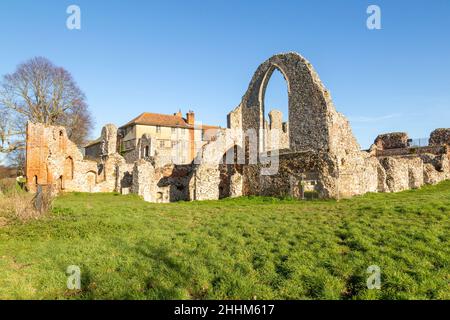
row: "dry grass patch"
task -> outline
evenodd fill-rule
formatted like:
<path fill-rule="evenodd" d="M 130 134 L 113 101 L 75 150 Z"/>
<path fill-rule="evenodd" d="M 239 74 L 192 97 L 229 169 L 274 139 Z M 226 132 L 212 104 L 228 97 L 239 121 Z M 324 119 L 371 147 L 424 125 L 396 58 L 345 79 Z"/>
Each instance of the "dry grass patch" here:
<path fill-rule="evenodd" d="M 52 209 L 53 203 L 55 197 L 52 194 L 51 190 L 44 191 L 37 200 L 37 196 L 23 191 L 16 183 L 15 179 L 2 179 L 0 182 L 2 193 L 0 193 L 0 228 L 12 221 L 19 221 L 24 222 L 40 218 Z"/>

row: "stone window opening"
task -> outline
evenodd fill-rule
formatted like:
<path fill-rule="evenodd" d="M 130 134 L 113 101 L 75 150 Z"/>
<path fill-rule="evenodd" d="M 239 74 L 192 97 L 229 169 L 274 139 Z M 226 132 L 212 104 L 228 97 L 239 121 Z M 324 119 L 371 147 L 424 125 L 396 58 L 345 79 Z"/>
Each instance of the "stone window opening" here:
<path fill-rule="evenodd" d="M 156 126 L 156 131 L 157 133 L 161 133 L 161 126 Z"/>
<path fill-rule="evenodd" d="M 150 148 L 149 146 L 145 146 L 144 151 L 144 157 L 146 157 L 146 158 L 150 156 Z"/>
<path fill-rule="evenodd" d="M 263 115 L 263 121 L 262 125 L 264 134 L 263 138 L 264 150 L 288 149 L 290 145 L 289 144 L 289 84 L 284 74 L 277 66 L 273 66 L 267 73 L 264 79 L 261 87 L 260 98 Z"/>
<path fill-rule="evenodd" d="M 63 152 L 63 144 L 64 134 L 62 130 L 60 130 L 59 133 L 58 143 L 59 151 L 62 152 Z"/>

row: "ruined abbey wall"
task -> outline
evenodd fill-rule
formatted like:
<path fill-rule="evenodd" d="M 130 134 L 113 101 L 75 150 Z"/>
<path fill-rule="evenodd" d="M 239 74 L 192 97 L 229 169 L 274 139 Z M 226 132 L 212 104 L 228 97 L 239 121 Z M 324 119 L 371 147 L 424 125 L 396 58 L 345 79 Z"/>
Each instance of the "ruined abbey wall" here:
<path fill-rule="evenodd" d="M 236 137 L 236 146 L 245 150 L 245 160 L 241 175 L 241 195 L 265 195 L 298 197 L 299 193 L 304 197 L 304 192 L 313 192 L 323 198 L 340 198 L 372 192 L 394 192 L 418 187 L 427 183 L 435 183 L 448 178 L 448 171 L 445 164 L 449 155 L 441 149 L 424 149 L 421 154 L 412 155 L 407 145 L 408 136 L 396 133 L 378 136 L 371 152 L 362 151 L 351 131 L 350 125 L 346 118 L 335 110 L 330 94 L 324 87 L 310 63 L 296 53 L 288 53 L 274 56 L 259 66 L 239 106 L 228 115 L 228 124 L 230 135 Z M 288 132 L 284 141 L 279 138 L 278 145 L 271 140 L 271 124 L 264 120 L 264 94 L 270 77 L 276 68 L 283 74 L 288 85 L 289 121 L 286 125 Z M 212 165 L 200 165 L 198 186 L 205 188 L 204 195 L 199 194 L 197 198 L 217 198 L 217 193 L 212 192 L 217 183 L 217 169 Z M 448 143 L 449 130 L 439 129 L 431 135 L 430 141 L 439 144 Z M 277 151 L 276 161 L 270 161 L 270 166 L 278 168 L 273 172 L 267 172 L 264 161 L 269 151 Z M 275 112 L 276 125 L 283 135 L 283 128 L 280 124 L 281 115 Z M 394 150 L 400 154 L 385 155 Z M 210 177 L 214 176 L 216 180 L 212 181 L 202 176 Z M 256 154 L 257 162 L 249 159 Z M 213 146 L 206 147 L 213 151 Z"/>
<path fill-rule="evenodd" d="M 209 200 L 250 195 L 283 196 L 298 198 L 342 198 L 372 192 L 396 192 L 409 189 L 419 188 L 425 184 L 434 184 L 450 178 L 450 129 L 438 129 L 431 133 L 429 147 L 410 147 L 407 133 L 391 133 L 378 136 L 369 151 L 361 150 L 345 117 L 336 111 L 329 92 L 325 88 L 310 63 L 295 52 L 273 56 L 258 67 L 241 102 L 228 116 L 228 128 L 217 132 L 215 138 L 201 144 L 194 161 L 187 165 L 176 165 L 167 160 L 165 156 L 157 152 L 153 137 L 143 136 L 133 158 L 125 158 L 117 153 L 117 128 L 113 125 L 105 125 L 97 150 L 100 155 L 94 159 L 87 157 L 70 141 L 64 128 L 28 123 L 27 134 L 27 157 L 26 172 L 29 190 L 34 191 L 38 184 L 55 186 L 56 190 L 65 191 L 136 193 L 151 202 L 169 202 L 183 200 Z M 273 110 L 269 113 L 269 121 L 265 120 L 264 94 L 270 77 L 276 68 L 281 71 L 288 85 L 289 122 L 283 124 L 281 111 Z"/>
<path fill-rule="evenodd" d="M 81 151 L 73 142 L 68 139 L 66 131 L 64 127 L 56 126 L 48 126 L 41 124 L 34 124 L 30 122 L 27 125 L 26 171 L 28 188 L 32 191 L 36 191 L 36 185 L 53 186 L 55 190 L 62 191 L 101 192 L 112 192 L 116 190 L 117 166 L 125 163 L 124 159 L 114 151 L 115 147 L 108 144 L 112 142 L 111 137 L 107 135 L 107 130 L 111 128 L 107 126 L 103 129 L 105 135 L 103 147 L 104 155 L 101 161 L 85 160 Z"/>

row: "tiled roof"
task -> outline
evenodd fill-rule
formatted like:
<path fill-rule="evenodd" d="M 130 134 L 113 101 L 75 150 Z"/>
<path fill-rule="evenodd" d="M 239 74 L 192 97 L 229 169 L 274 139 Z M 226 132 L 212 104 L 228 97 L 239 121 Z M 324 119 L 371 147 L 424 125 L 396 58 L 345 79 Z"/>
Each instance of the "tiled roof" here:
<path fill-rule="evenodd" d="M 145 112 L 140 115 L 121 127 L 122 128 L 127 127 L 131 125 L 153 125 L 169 127 L 175 127 L 190 128 L 195 127 L 188 124 L 186 120 L 182 117 L 175 115 L 171 115 L 151 113 Z M 203 125 L 203 128 L 209 127 L 208 128 L 218 128 L 220 127 Z"/>
<path fill-rule="evenodd" d="M 84 145 L 85 148 L 88 147 L 92 146 L 101 142 L 102 142 L 102 137 L 100 137 L 94 140 L 90 141 Z"/>
<path fill-rule="evenodd" d="M 126 124 L 122 127 L 126 127 L 133 124 L 148 125 L 170 126 L 171 127 L 184 127 L 188 128 L 189 126 L 184 118 L 174 115 L 167 115 L 163 114 L 149 113 L 143 113 Z"/>

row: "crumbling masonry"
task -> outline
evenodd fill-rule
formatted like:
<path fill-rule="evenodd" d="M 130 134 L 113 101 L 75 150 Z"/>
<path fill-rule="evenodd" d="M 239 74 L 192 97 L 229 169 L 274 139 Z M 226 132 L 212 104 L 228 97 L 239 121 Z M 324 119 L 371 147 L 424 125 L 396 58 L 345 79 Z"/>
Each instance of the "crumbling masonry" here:
<path fill-rule="evenodd" d="M 179 165 L 173 162 L 163 161 L 156 156 L 129 162 L 118 153 L 117 138 L 117 129 L 113 124 L 103 127 L 100 157 L 94 158 L 84 157 L 82 151 L 68 139 L 65 128 L 28 123 L 27 134 L 27 155 L 26 172 L 29 190 L 34 191 L 38 184 L 55 186 L 57 190 L 65 191 L 137 193 L 150 202 L 168 202 L 182 200 L 209 200 L 247 195 L 287 196 L 302 198 L 308 195 L 323 198 L 341 198 L 372 192 L 396 192 L 420 187 L 425 184 L 434 184 L 450 178 L 450 129 L 437 129 L 431 134 L 429 147 L 410 147 L 407 133 L 395 133 L 380 135 L 368 151 L 361 150 L 345 117 L 336 111 L 329 92 L 325 88 L 310 63 L 295 52 L 273 56 L 258 67 L 241 102 L 228 116 L 228 128 L 218 132 L 216 138 L 197 149 L 197 158 L 190 164 Z M 281 123 L 282 114 L 274 109 L 270 114 L 270 122 L 265 119 L 264 97 L 267 84 L 276 68 L 284 75 L 288 87 L 289 123 Z"/>

